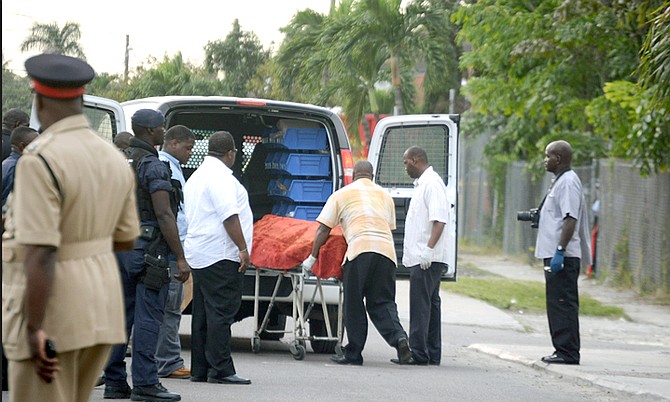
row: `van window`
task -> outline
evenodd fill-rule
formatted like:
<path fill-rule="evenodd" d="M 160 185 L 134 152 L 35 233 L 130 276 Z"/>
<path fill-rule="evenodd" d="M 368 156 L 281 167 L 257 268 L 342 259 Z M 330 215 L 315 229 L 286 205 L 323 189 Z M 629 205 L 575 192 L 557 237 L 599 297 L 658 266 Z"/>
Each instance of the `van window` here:
<path fill-rule="evenodd" d="M 413 181 L 405 171 L 402 157 L 405 150 L 411 146 L 418 145 L 426 151 L 429 165 L 446 180 L 448 176 L 447 163 L 449 152 L 448 127 L 437 125 L 429 126 L 391 127 L 384 134 L 384 141 L 382 142 L 376 176 L 376 182 L 384 188 L 413 188 Z"/>
<path fill-rule="evenodd" d="M 98 133 L 101 137 L 110 142 L 112 141 L 117 132 L 116 121 L 112 110 L 93 107 L 91 106 L 84 107 L 84 113 L 88 119 L 91 125 L 91 128 Z"/>

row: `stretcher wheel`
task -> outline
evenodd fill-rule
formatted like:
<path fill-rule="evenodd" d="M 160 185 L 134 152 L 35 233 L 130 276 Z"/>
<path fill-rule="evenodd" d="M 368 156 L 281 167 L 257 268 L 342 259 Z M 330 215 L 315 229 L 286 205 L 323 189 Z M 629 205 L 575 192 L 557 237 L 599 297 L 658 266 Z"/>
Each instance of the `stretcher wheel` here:
<path fill-rule="evenodd" d="M 304 346 L 302 345 L 296 345 L 294 349 L 295 349 L 295 352 L 292 351 L 292 354 L 295 360 L 302 360 L 305 358 L 306 350 Z"/>
<path fill-rule="evenodd" d="M 252 345 L 251 344 L 253 353 L 258 353 L 260 350 L 261 345 L 260 344 L 260 340 L 258 337 L 254 337 L 251 341 Z"/>

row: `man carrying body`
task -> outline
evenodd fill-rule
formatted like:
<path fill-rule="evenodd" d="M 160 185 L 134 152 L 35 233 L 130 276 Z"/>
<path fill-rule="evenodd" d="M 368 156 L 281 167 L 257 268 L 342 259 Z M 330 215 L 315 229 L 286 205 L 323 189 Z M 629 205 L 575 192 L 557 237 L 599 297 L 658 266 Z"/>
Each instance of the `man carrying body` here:
<path fill-rule="evenodd" d="M 237 375 L 231 355 L 231 326 L 241 305 L 242 289 L 244 273 L 249 265 L 253 232 L 253 218 L 246 189 L 241 184 L 233 175 L 232 169 L 237 153 L 232 135 L 224 130 L 210 135 L 208 155 L 186 183 L 184 206 L 189 228 L 185 243 L 187 258 L 193 269 L 192 347 L 191 382 L 201 382 L 239 384 L 251 384 L 250 380 Z"/>
<path fill-rule="evenodd" d="M 82 60 L 55 54 L 42 54 L 26 60 L 26 71 L 33 81 L 35 107 L 44 132 L 25 149 L 18 163 L 14 193 L 8 202 L 8 214 L 3 241 L 3 345 L 10 362 L 10 401 L 45 401 L 86 402 L 114 344 L 125 342 L 123 315 L 123 292 L 113 251 L 131 249 L 139 231 L 133 174 L 126 161 L 116 150 L 93 131 L 83 113 L 83 86 L 94 78 L 94 70 Z M 48 357 L 45 345 L 49 338 L 57 351 L 56 357 Z"/>
<path fill-rule="evenodd" d="M 565 141 L 555 141 L 547 145 L 544 159 L 545 169 L 555 175 L 547 194 L 541 205 L 537 239 L 535 251 L 535 257 L 543 259 L 545 271 L 547 313 L 551 338 L 555 351 L 551 355 L 541 358 L 544 363 L 565 364 L 580 364 L 580 352 L 578 280 L 582 257 L 586 265 L 590 264 L 590 239 L 588 231 L 588 220 L 585 201 L 580 180 L 576 173 L 571 169 L 572 147 Z"/>
<path fill-rule="evenodd" d="M 140 109 L 131 118 L 134 135 L 127 150 L 128 160 L 135 171 L 137 182 L 137 206 L 140 216 L 141 232 L 133 250 L 125 260 L 125 272 L 121 273 L 124 284 L 125 296 L 127 337 L 133 330 L 132 343 L 132 370 L 133 390 L 128 387 L 125 360 L 127 345 L 116 345 L 105 370 L 105 398 L 162 401 L 179 401 L 180 395 L 169 392 L 158 382 L 156 355 L 159 328 L 162 323 L 170 278 L 168 266 L 168 255 L 171 251 L 176 257 L 179 274 L 175 276 L 182 281 L 186 281 L 190 274 L 190 268 L 184 257 L 183 249 L 179 240 L 176 218 L 179 203 L 178 194 L 171 181 L 171 173 L 168 165 L 158 159 L 158 154 L 154 147 L 164 142 L 164 118 L 161 113 L 150 109 Z"/>
<path fill-rule="evenodd" d="M 447 236 L 444 232 L 444 228 L 449 218 L 449 205 L 446 187 L 442 179 L 429 164 L 426 151 L 417 146 L 412 146 L 403 153 L 403 161 L 407 174 L 414 179 L 414 191 L 406 217 L 402 264 L 410 270 L 410 345 L 413 357 L 407 364 L 424 365 L 439 365 L 441 360 L 441 315 L 440 278 L 442 273 L 447 267 Z"/>
<path fill-rule="evenodd" d="M 184 283 L 173 276 L 170 281 L 164 317 L 158 337 L 158 347 L 156 353 L 156 359 L 158 363 L 158 376 L 165 378 L 190 378 L 190 370 L 184 366 L 184 360 L 180 357 L 181 345 L 178 332 L 181 319 L 181 306 L 184 295 Z M 165 134 L 165 141 L 159 155 L 161 161 L 169 163 L 172 174 L 171 180 L 179 182 L 179 188 L 183 189 L 185 185 L 185 178 L 180 164 L 186 164 L 190 158 L 195 141 L 195 136 L 191 130 L 182 125 L 176 125 L 167 130 Z M 187 224 L 183 208 L 183 202 L 180 202 L 177 217 L 177 225 L 179 233 L 179 237 L 182 247 L 186 237 L 187 229 Z M 175 256 L 170 254 L 169 264 L 172 276 L 178 274 Z"/>
<path fill-rule="evenodd" d="M 366 343 L 368 322 L 366 314 L 366 310 L 376 328 L 389 345 L 397 349 L 398 361 L 405 365 L 411 358 L 411 352 L 406 334 L 399 321 L 395 299 L 395 274 L 397 259 L 391 231 L 395 228 L 395 208 L 393 200 L 382 188 L 373 183 L 372 165 L 367 161 L 359 161 L 354 168 L 354 182 L 332 194 L 327 201 L 317 220 L 320 224 L 317 230 L 311 253 L 301 266 L 309 271 L 317 260 L 321 246 L 325 243 L 333 227 L 340 225 L 348 246 L 343 266 L 344 314 L 344 325 L 347 331 L 348 343 L 343 356 L 334 355 L 330 359 L 337 364 L 363 365 L 362 352 Z"/>

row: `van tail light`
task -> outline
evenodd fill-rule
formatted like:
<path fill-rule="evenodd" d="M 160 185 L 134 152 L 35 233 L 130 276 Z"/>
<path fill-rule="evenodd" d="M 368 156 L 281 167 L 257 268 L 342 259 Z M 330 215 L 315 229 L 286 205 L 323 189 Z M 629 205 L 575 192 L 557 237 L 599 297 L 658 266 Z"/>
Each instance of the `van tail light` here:
<path fill-rule="evenodd" d="M 341 156 L 343 165 L 344 179 L 344 185 L 347 185 L 353 182 L 353 177 L 354 163 L 352 154 L 351 150 L 347 149 L 343 149 L 341 152 Z"/>

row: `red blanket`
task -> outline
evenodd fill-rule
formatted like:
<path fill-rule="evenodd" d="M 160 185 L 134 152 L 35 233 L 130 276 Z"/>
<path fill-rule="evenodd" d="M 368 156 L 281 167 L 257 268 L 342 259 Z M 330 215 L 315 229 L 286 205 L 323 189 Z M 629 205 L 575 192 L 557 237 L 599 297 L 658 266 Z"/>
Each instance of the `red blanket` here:
<path fill-rule="evenodd" d="M 319 222 L 301 220 L 287 217 L 282 217 L 268 214 L 254 224 L 253 242 L 252 253 L 250 257 L 251 263 L 258 267 L 282 270 L 288 270 L 301 264 L 310 254 L 316 230 L 319 226 Z M 347 249 L 347 245 L 339 226 L 332 230 L 328 239 L 320 250 L 319 257 L 311 271 L 318 277 L 324 279 L 335 277 L 341 280 L 342 276 L 341 264 Z"/>

